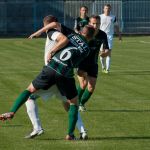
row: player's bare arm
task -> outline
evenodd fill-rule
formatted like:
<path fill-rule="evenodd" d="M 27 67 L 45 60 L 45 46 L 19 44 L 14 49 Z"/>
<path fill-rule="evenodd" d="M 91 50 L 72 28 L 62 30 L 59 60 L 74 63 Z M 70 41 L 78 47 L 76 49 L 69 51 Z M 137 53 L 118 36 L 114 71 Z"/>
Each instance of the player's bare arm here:
<path fill-rule="evenodd" d="M 56 39 L 56 43 L 57 42 L 54 47 L 50 50 L 47 56 L 47 61 L 49 62 L 54 54 L 62 48 L 66 46 L 67 45 L 69 41 L 67 37 L 61 33 L 60 33 Z"/>
<path fill-rule="evenodd" d="M 115 26 L 115 29 L 120 41 L 122 40 L 122 37 L 119 26 L 117 23 Z"/>
<path fill-rule="evenodd" d="M 43 33 L 50 29 L 54 29 L 54 28 L 60 31 L 61 30 L 61 26 L 60 23 L 56 22 L 51 22 L 53 23 L 50 23 L 37 31 L 29 36 L 28 38 L 31 39 L 35 37 L 38 37 Z"/>

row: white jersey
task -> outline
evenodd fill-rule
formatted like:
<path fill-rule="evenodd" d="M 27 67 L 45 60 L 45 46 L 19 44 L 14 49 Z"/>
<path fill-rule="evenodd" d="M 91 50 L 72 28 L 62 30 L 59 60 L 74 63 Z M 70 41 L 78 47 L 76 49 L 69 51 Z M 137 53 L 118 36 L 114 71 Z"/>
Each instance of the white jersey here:
<path fill-rule="evenodd" d="M 116 21 L 116 17 L 115 16 L 110 14 L 109 16 L 104 15 L 106 14 L 101 14 L 100 16 L 100 20 L 101 24 L 100 25 L 100 29 L 106 33 L 108 35 L 113 35 L 114 33 L 114 25 Z"/>
<path fill-rule="evenodd" d="M 47 65 L 47 55 L 48 53 L 51 49 L 56 43 L 56 40 L 58 36 L 60 33 L 61 32 L 56 32 L 51 36 L 51 40 L 48 36 L 47 34 L 47 37 L 45 45 L 45 50 L 44 57 L 45 65 Z"/>

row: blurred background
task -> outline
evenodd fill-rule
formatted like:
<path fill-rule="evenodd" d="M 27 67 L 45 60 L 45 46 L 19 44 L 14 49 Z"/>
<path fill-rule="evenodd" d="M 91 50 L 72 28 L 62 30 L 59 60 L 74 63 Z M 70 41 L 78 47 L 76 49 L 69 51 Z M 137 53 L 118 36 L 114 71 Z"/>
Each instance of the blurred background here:
<path fill-rule="evenodd" d="M 28 35 L 33 32 L 42 27 L 42 21 L 43 17 L 50 14 L 54 15 L 58 18 L 60 22 L 72 28 L 73 28 L 74 24 L 74 18 L 79 16 L 79 10 L 80 6 L 84 5 L 88 7 L 89 11 L 88 16 L 95 14 L 101 14 L 103 11 L 103 6 L 107 3 L 111 4 L 112 8 L 112 14 L 116 15 L 119 24 L 121 28 L 123 34 L 150 34 L 150 0 L 81 0 L 27 0 L 0 0 L 0 36 L 21 36 Z"/>

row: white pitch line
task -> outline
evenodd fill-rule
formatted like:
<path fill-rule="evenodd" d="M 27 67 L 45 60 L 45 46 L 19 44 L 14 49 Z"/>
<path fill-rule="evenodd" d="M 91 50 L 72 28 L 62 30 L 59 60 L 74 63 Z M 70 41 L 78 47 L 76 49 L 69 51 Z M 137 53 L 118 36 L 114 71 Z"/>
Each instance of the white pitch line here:
<path fill-rule="evenodd" d="M 146 44 L 150 44 L 150 41 L 140 41 L 140 43 Z"/>

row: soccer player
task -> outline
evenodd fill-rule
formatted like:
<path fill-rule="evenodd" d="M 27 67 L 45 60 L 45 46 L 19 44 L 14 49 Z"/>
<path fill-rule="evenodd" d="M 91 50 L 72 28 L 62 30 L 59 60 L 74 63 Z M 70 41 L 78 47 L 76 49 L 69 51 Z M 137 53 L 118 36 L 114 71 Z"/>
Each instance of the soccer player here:
<path fill-rule="evenodd" d="M 68 133 L 66 137 L 66 140 L 73 140 L 74 138 L 74 132 L 77 119 L 78 112 L 77 101 L 77 94 L 74 77 L 73 68 L 77 67 L 80 62 L 86 57 L 87 57 L 90 51 L 87 42 L 93 38 L 94 30 L 91 26 L 85 26 L 82 31 L 80 36 L 75 34 L 68 35 L 68 39 L 61 33 L 56 30 L 51 30 L 46 32 L 49 38 L 57 42 L 57 44 L 52 48 L 50 52 L 49 51 L 47 57 L 48 65 L 44 66 L 41 72 L 21 94 L 19 95 L 10 111 L 11 112 L 5 113 L 0 115 L 0 120 L 5 120 L 13 118 L 13 117 L 22 104 L 24 104 L 32 93 L 34 93 L 40 89 L 44 89 L 45 90 L 49 88 L 53 85 L 57 86 L 61 94 L 62 95 L 66 97 L 70 105 L 69 110 L 69 124 Z M 44 22 L 44 26 L 45 26 L 47 22 Z"/>
<path fill-rule="evenodd" d="M 101 45 L 103 45 L 103 49 L 106 51 L 108 51 L 109 47 L 108 46 L 107 36 L 105 32 L 104 32 L 99 29 L 100 21 L 100 17 L 95 15 L 94 15 L 90 17 L 89 21 L 89 25 L 93 26 L 95 29 L 94 39 L 89 42 L 89 47 L 91 48 L 91 52 L 90 53 L 86 59 L 84 59 L 82 63 L 80 63 L 78 70 L 78 76 L 79 84 L 78 91 L 79 107 L 79 111 L 86 111 L 85 104 L 89 99 L 93 93 L 95 88 L 98 72 L 98 58 Z"/>
<path fill-rule="evenodd" d="M 69 111 L 68 104 L 65 98 L 61 97 L 61 96 L 58 92 L 58 91 L 57 87 L 53 87 L 47 90 L 41 90 L 35 93 L 34 95 L 30 96 L 30 97 L 26 103 L 27 111 L 29 117 L 32 123 L 33 127 L 33 131 L 28 135 L 24 138 L 33 138 L 39 135 L 40 135 L 44 132 L 42 128 L 38 113 L 38 107 L 36 103 L 36 99 L 40 97 L 43 97 L 41 98 L 45 100 L 49 99 L 52 95 L 58 96 L 56 97 L 63 100 L 63 104 L 65 108 L 65 110 Z M 48 26 L 49 26 L 48 30 L 53 28 L 57 28 L 57 29 L 61 30 L 61 31 L 64 35 L 68 35 L 72 33 L 73 33 L 73 31 L 69 29 L 62 25 L 60 28 L 59 24 L 60 25 L 57 21 L 57 19 L 53 16 L 49 16 L 49 22 Z M 87 132 L 84 127 L 79 111 L 78 114 L 77 127 L 80 132 L 80 139 L 88 139 Z M 47 62 L 46 60 L 48 51 L 52 48 L 55 43 L 55 42 L 51 40 L 47 37 L 46 43 L 45 46 L 45 64 L 47 64 Z M 36 36 L 38 36 L 42 33 L 39 34 L 39 31 L 42 31 L 40 30 L 32 34 L 29 38 L 32 38 Z"/>
<path fill-rule="evenodd" d="M 102 67 L 102 72 L 105 73 L 109 73 L 110 69 L 111 56 L 111 52 L 113 44 L 113 38 L 114 32 L 114 28 L 116 28 L 116 32 L 117 30 L 119 36 L 119 40 L 123 39 L 122 38 L 120 33 L 118 24 L 116 20 L 116 17 L 115 16 L 111 14 L 111 6 L 110 4 L 106 4 L 105 6 L 104 4 L 104 10 L 103 8 L 104 13 L 98 16 L 100 16 L 100 29 L 106 33 L 107 35 L 108 42 L 109 46 L 109 51 L 105 52 L 102 46 L 102 49 L 101 47 L 102 53 L 100 55 L 100 60 Z M 106 63 L 105 61 L 105 56 L 106 58 Z M 105 65 L 106 64 L 106 67 Z"/>
<path fill-rule="evenodd" d="M 85 25 L 87 25 L 89 21 L 89 17 L 87 16 L 88 10 L 89 9 L 85 6 L 81 6 L 80 9 L 80 16 L 75 19 L 74 31 L 77 33 L 79 33 Z"/>

